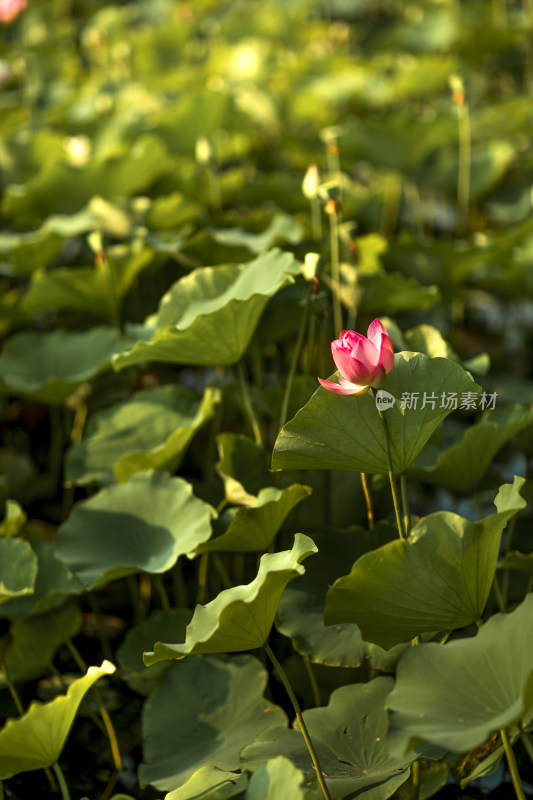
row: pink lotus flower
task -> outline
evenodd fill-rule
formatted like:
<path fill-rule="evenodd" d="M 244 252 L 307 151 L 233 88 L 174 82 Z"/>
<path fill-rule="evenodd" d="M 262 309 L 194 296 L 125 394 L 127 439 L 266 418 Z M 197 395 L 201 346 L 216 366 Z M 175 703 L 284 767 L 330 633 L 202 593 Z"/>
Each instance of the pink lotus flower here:
<path fill-rule="evenodd" d="M 379 388 L 384 384 L 387 375 L 392 368 L 394 361 L 394 351 L 389 337 L 379 320 L 375 319 L 368 328 L 367 337 L 353 331 L 341 331 L 339 339 L 332 341 L 331 346 L 333 359 L 341 375 L 338 384 L 318 378 L 321 385 L 327 389 L 339 394 L 356 395 L 365 393 L 370 387 Z"/>
<path fill-rule="evenodd" d="M 15 18 L 21 11 L 27 7 L 27 0 L 0 0 L 0 22 L 5 23 L 9 22 Z"/>

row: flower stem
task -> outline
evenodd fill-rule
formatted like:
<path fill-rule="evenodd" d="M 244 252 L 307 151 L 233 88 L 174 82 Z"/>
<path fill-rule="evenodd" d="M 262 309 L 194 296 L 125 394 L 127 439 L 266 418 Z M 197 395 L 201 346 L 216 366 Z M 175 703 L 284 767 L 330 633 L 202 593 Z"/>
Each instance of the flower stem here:
<path fill-rule="evenodd" d="M 197 604 L 201 605 L 205 603 L 207 584 L 207 572 L 209 556 L 209 552 L 205 552 L 200 555 L 198 570 L 198 577 Z"/>
<path fill-rule="evenodd" d="M 396 519 L 400 539 L 404 540 L 406 536 L 403 523 L 400 504 L 400 500 L 396 485 L 392 466 L 392 462 L 390 442 L 390 436 L 386 420 L 382 412 L 378 410 L 384 428 L 386 444 L 385 450 L 388 468 L 388 473 Z"/>
<path fill-rule="evenodd" d="M 329 215 L 330 225 L 330 238 L 331 248 L 330 252 L 331 264 L 332 288 L 333 302 L 334 334 L 336 338 L 342 329 L 343 325 L 342 320 L 342 312 L 340 296 L 340 275 L 339 252 L 338 227 L 337 213 L 332 213 Z"/>
<path fill-rule="evenodd" d="M 409 536 L 411 531 L 411 520 L 409 498 L 407 490 L 407 482 L 406 478 L 405 473 L 402 473 L 400 480 L 401 491 L 403 510 L 404 520 L 404 524 L 406 536 Z"/>
<path fill-rule="evenodd" d="M 500 732 L 511 777 L 517 800 L 526 800 L 525 794 L 522 787 L 517 765 L 513 750 L 506 731 L 503 727 Z"/>
<path fill-rule="evenodd" d="M 531 762 L 533 763 L 533 744 L 530 737 L 529 733 L 525 731 L 521 731 L 520 737 L 523 745 L 529 757 Z"/>
<path fill-rule="evenodd" d="M 374 526 L 374 517 L 372 503 L 367 480 L 365 472 L 361 472 L 361 481 L 366 504 L 369 529 L 372 530 Z"/>
<path fill-rule="evenodd" d="M 155 574 L 153 577 L 155 585 L 159 594 L 163 610 L 167 611 L 171 608 L 169 599 L 161 575 Z"/>
<path fill-rule="evenodd" d="M 309 680 L 311 687 L 314 702 L 316 707 L 320 706 L 320 696 L 318 684 L 312 668 L 312 664 L 307 656 L 303 656 L 303 660 L 304 664 Z"/>
<path fill-rule="evenodd" d="M 303 736 L 316 772 L 318 780 L 326 800 L 332 800 L 330 793 L 325 782 L 318 758 L 304 721 L 300 706 L 287 676 L 277 658 L 267 642 L 265 642 L 264 648 L 288 694 L 293 706 L 299 726 Z"/>
<path fill-rule="evenodd" d="M 279 425 L 280 430 L 286 422 L 293 382 L 301 352 L 305 334 L 307 329 L 310 307 L 312 291 L 312 283 L 308 284 L 305 308 L 300 324 L 296 344 L 293 353 L 282 404 Z"/>
<path fill-rule="evenodd" d="M 467 231 L 468 225 L 468 211 L 470 199 L 471 144 L 470 118 L 468 105 L 465 103 L 458 106 L 459 161 L 458 170 L 458 181 L 457 196 L 459 217 L 458 228 L 459 232 L 463 233 Z"/>
<path fill-rule="evenodd" d="M 62 769 L 57 762 L 53 765 L 53 769 L 57 779 L 61 792 L 62 800 L 71 800 L 70 793 Z"/>
<path fill-rule="evenodd" d="M 112 721 L 102 700 L 101 695 L 97 687 L 93 686 L 91 690 L 93 694 L 97 704 L 99 712 L 105 727 L 109 742 L 115 768 L 120 772 L 122 769 L 122 764 L 118 742 Z M 66 638 L 65 643 L 72 656 L 73 659 L 82 672 L 86 673 L 88 668 L 84 660 L 76 647 L 70 638 Z"/>
<path fill-rule="evenodd" d="M 246 414 L 257 444 L 262 447 L 263 445 L 261 432 L 258 420 L 250 398 L 243 366 L 241 360 L 237 364 L 237 373 L 240 386 L 245 414 Z"/>
<path fill-rule="evenodd" d="M 411 766 L 411 783 L 412 791 L 410 796 L 411 800 L 419 800 L 420 790 L 420 761 L 414 761 Z"/>

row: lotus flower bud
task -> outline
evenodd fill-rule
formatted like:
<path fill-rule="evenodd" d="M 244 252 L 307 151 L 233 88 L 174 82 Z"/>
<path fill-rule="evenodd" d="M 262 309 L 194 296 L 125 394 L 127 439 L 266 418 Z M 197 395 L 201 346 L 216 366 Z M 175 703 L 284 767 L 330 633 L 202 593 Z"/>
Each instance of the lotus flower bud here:
<path fill-rule="evenodd" d="M 318 378 L 321 385 L 325 388 L 338 394 L 357 395 L 367 392 L 370 387 L 381 388 L 394 363 L 394 351 L 389 337 L 384 327 L 379 320 L 375 319 L 369 326 L 366 337 L 359 333 L 352 331 L 341 331 L 339 338 L 331 343 L 331 347 L 333 359 L 341 375 L 337 383 Z"/>
<path fill-rule="evenodd" d="M 316 164 L 312 164 L 308 168 L 302 183 L 302 191 L 305 197 L 311 200 L 315 199 L 318 194 L 318 190 L 320 183 L 320 176 L 318 168 Z"/>

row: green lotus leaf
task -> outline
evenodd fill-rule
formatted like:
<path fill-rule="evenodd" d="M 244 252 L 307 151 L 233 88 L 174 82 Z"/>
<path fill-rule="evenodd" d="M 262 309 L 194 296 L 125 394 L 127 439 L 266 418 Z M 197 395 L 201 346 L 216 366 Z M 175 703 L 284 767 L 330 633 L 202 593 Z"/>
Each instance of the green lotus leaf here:
<path fill-rule="evenodd" d="M 303 772 L 295 767 L 288 759 L 281 755 L 264 763 L 255 771 L 250 780 L 243 800 L 262 800 L 267 797 L 271 800 L 305 800 L 306 796 L 303 788 L 304 778 Z"/>
<path fill-rule="evenodd" d="M 107 254 L 112 263 L 113 279 L 113 295 L 110 295 L 109 276 L 105 267 L 100 265 L 93 267 L 60 267 L 46 271 L 42 270 L 35 271 L 22 304 L 22 308 L 30 313 L 53 308 L 69 310 L 108 318 L 113 315 L 114 302 L 122 299 L 140 273 L 154 261 L 154 253 L 151 248 L 141 246 L 139 241 L 130 246 L 120 245 L 110 248 Z"/>
<path fill-rule="evenodd" d="M 248 776 L 244 773 L 239 773 L 223 770 L 210 766 L 202 766 L 192 775 L 183 786 L 167 794 L 164 800 L 214 800 L 226 800 L 237 797 L 244 798 L 244 792 L 248 784 Z"/>
<path fill-rule="evenodd" d="M 242 246 L 255 254 L 259 254 L 282 242 L 288 242 L 294 245 L 299 244 L 303 237 L 303 226 L 293 217 L 283 213 L 278 213 L 273 218 L 266 230 L 260 233 L 251 233 L 239 227 L 235 227 L 224 229 L 211 229 L 209 233 L 217 243 L 237 247 Z"/>
<path fill-rule="evenodd" d="M 226 661 L 216 658 L 192 658 L 171 666 L 163 675 L 159 685 L 144 706 L 142 722 L 145 762 L 138 768 L 141 785 L 149 783 L 160 790 L 170 791 L 181 787 L 200 767 L 209 766 L 228 771 L 239 770 L 239 752 L 260 732 L 273 725 L 287 725 L 287 719 L 283 711 L 262 696 L 267 680 L 267 672 L 259 661 L 251 656 L 243 655 Z"/>
<path fill-rule="evenodd" d="M 56 554 L 88 589 L 100 586 L 112 580 L 137 572 L 161 573 L 170 569 L 181 555 L 193 553 L 198 543 L 210 538 L 211 520 L 215 513 L 212 507 L 195 497 L 190 484 L 180 478 L 174 478 L 163 472 L 150 471 L 136 474 L 127 482 L 104 489 L 90 499 L 76 503 L 67 519 L 57 530 Z"/>
<path fill-rule="evenodd" d="M 481 618 L 491 587 L 497 563 L 501 534 L 506 524 L 527 502 L 518 494 L 526 479 L 515 478 L 514 483 L 502 486 L 495 502 L 498 512 L 475 523 L 450 512 L 436 512 L 420 520 L 407 540 L 396 540 L 364 555 L 355 562 L 349 575 L 338 579 L 328 593 L 326 600 L 325 622 L 330 625 L 354 621 L 358 625 L 365 640 L 374 642 L 387 649 L 424 632 L 462 628 Z"/>
<path fill-rule="evenodd" d="M 84 696 L 99 678 L 113 673 L 116 667 L 105 660 L 100 667 L 90 666 L 85 676 L 74 681 L 69 687 L 66 694 L 57 697 L 49 703 L 33 702 L 25 714 L 17 719 L 9 719 L 0 733 L 0 780 L 7 779 L 19 773 L 49 767 L 56 763 L 62 751 L 80 704 Z"/>
<path fill-rule="evenodd" d="M 404 753 L 415 743 L 422 740 L 455 752 L 465 752 L 480 746 L 496 731 L 520 723 L 526 726 L 533 713 L 532 677 L 533 673 L 533 594 L 528 594 L 525 600 L 511 613 L 494 615 L 481 627 L 476 636 L 454 640 L 443 645 L 424 643 L 407 651 L 398 667 L 396 685 L 386 703 L 392 712 L 391 724 L 394 734 L 391 744 L 391 752 Z"/>
<path fill-rule="evenodd" d="M 228 513 L 229 524 L 225 532 L 199 545 L 197 553 L 213 551 L 220 552 L 224 551 L 237 552 L 260 551 L 266 549 L 274 539 L 285 519 L 295 506 L 311 494 L 310 487 L 294 484 L 286 489 L 279 489 L 271 487 L 262 489 L 253 504 Z M 224 523 L 226 515 L 222 515 L 220 522 Z"/>
<path fill-rule="evenodd" d="M 370 392 L 360 396 L 340 396 L 320 386 L 307 404 L 282 429 L 275 444 L 272 463 L 273 468 L 292 469 L 340 469 L 360 471 L 368 473 L 387 473 L 386 439 L 382 420 L 376 408 L 374 395 Z M 446 406 L 450 394 L 456 392 L 459 406 L 464 395 L 475 404 L 480 390 L 467 372 L 455 362 L 440 358 L 433 359 L 421 354 L 403 352 L 396 355 L 394 366 L 386 381 L 384 389 L 395 397 L 395 405 L 382 412 L 390 434 L 392 466 L 395 474 L 403 473 L 414 460 L 438 425 L 453 409 Z M 402 396 L 405 392 L 409 395 L 418 394 L 417 408 L 400 406 Z"/>
<path fill-rule="evenodd" d="M 106 483 L 114 478 L 118 481 L 125 481 L 137 472 L 153 468 L 175 472 L 190 441 L 201 426 L 211 418 L 220 399 L 220 390 L 207 388 L 201 398 L 179 385 L 166 385 L 136 392 L 132 397 L 96 413 L 90 418 L 82 441 L 71 446 L 66 456 L 65 471 L 67 481 L 79 484 L 95 481 Z"/>
<path fill-rule="evenodd" d="M 495 455 L 506 443 L 519 433 L 529 428 L 533 423 L 533 409 L 516 405 L 511 407 L 487 412 L 481 420 L 467 429 L 457 442 L 444 451 L 428 446 L 410 469 L 410 473 L 423 480 L 461 494 L 470 492 L 479 484 Z"/>
<path fill-rule="evenodd" d="M 36 558 L 37 568 L 37 573 L 32 593 L 7 599 L 2 605 L 1 615 L 13 620 L 28 617 L 34 614 L 42 614 L 52 608 L 57 604 L 59 600 L 69 595 L 79 595 L 84 589 L 83 585 L 72 573 L 63 562 L 56 557 L 56 543 L 34 540 L 29 543 Z"/>
<path fill-rule="evenodd" d="M 2 538 L 0 542 L 0 604 L 20 595 L 33 594 L 37 572 L 37 559 L 28 541 L 16 538 Z"/>
<path fill-rule="evenodd" d="M 274 249 L 265 253 L 246 265 L 231 264 L 197 269 L 176 283 L 166 294 L 157 313 L 145 321 L 145 326 L 130 326 L 130 335 L 140 338 L 133 347 L 116 355 L 113 360 L 114 368 L 118 370 L 131 365 L 153 360 L 182 364 L 219 365 L 233 364 L 241 358 L 246 349 L 268 300 L 278 291 L 294 281 L 294 276 L 299 273 L 299 264 L 291 254 Z"/>
<path fill-rule="evenodd" d="M 408 777 L 413 756 L 391 757 L 387 748 L 388 718 L 385 704 L 395 682 L 389 678 L 379 677 L 366 684 L 357 684 L 341 687 L 332 693 L 328 706 L 310 709 L 303 712 L 304 719 L 317 754 L 329 789 L 333 797 L 355 797 L 367 800 L 387 800 Z M 270 727 L 240 754 L 243 767 L 254 771 L 270 759 L 283 755 L 306 775 L 307 800 L 319 800 L 323 795 L 318 783 L 306 745 L 300 730 L 279 727 Z"/>
<path fill-rule="evenodd" d="M 5 670 L 0 666 L 0 686 L 6 687 L 6 673 L 11 681 L 26 681 L 40 676 L 48 670 L 56 651 L 67 639 L 75 636 L 80 632 L 82 620 L 81 613 L 77 604 L 72 603 L 53 611 L 14 622 L 10 628 L 10 641 L 3 655 Z"/>
<path fill-rule="evenodd" d="M 27 395 L 36 400 L 51 404 L 62 404 L 69 395 L 82 384 L 104 370 L 110 368 L 112 355 L 126 347 L 129 340 L 113 328 L 97 327 L 83 332 L 57 330 L 50 332 L 23 332 L 15 334 L 8 339 L 0 356 L 0 388 L 13 394 Z"/>
<path fill-rule="evenodd" d="M 253 649 L 263 646 L 270 632 L 281 595 L 289 581 L 305 573 L 301 561 L 318 550 L 310 538 L 302 534 L 296 534 L 292 550 L 262 555 L 257 577 L 250 584 L 233 587 L 223 591 L 212 601 L 205 606 L 197 605 L 192 619 L 187 629 L 184 643 L 168 644 L 156 642 L 153 652 L 144 653 L 144 663 L 149 666 L 165 659 L 181 659 L 193 653 L 226 653 Z"/>

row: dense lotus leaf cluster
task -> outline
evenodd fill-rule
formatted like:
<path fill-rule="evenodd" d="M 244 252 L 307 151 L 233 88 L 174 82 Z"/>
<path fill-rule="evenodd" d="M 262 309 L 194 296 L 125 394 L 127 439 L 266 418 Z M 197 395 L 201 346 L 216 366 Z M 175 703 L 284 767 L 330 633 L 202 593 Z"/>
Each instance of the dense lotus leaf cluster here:
<path fill-rule="evenodd" d="M 532 290 L 533 284 L 531 3 L 373 0 L 237 0 L 233 2 L 0 0 L 0 433 L 0 798 L 136 800 L 372 800 L 470 797 L 468 783 L 522 800 L 533 783 L 533 553 L 530 464 L 533 453 Z"/>

